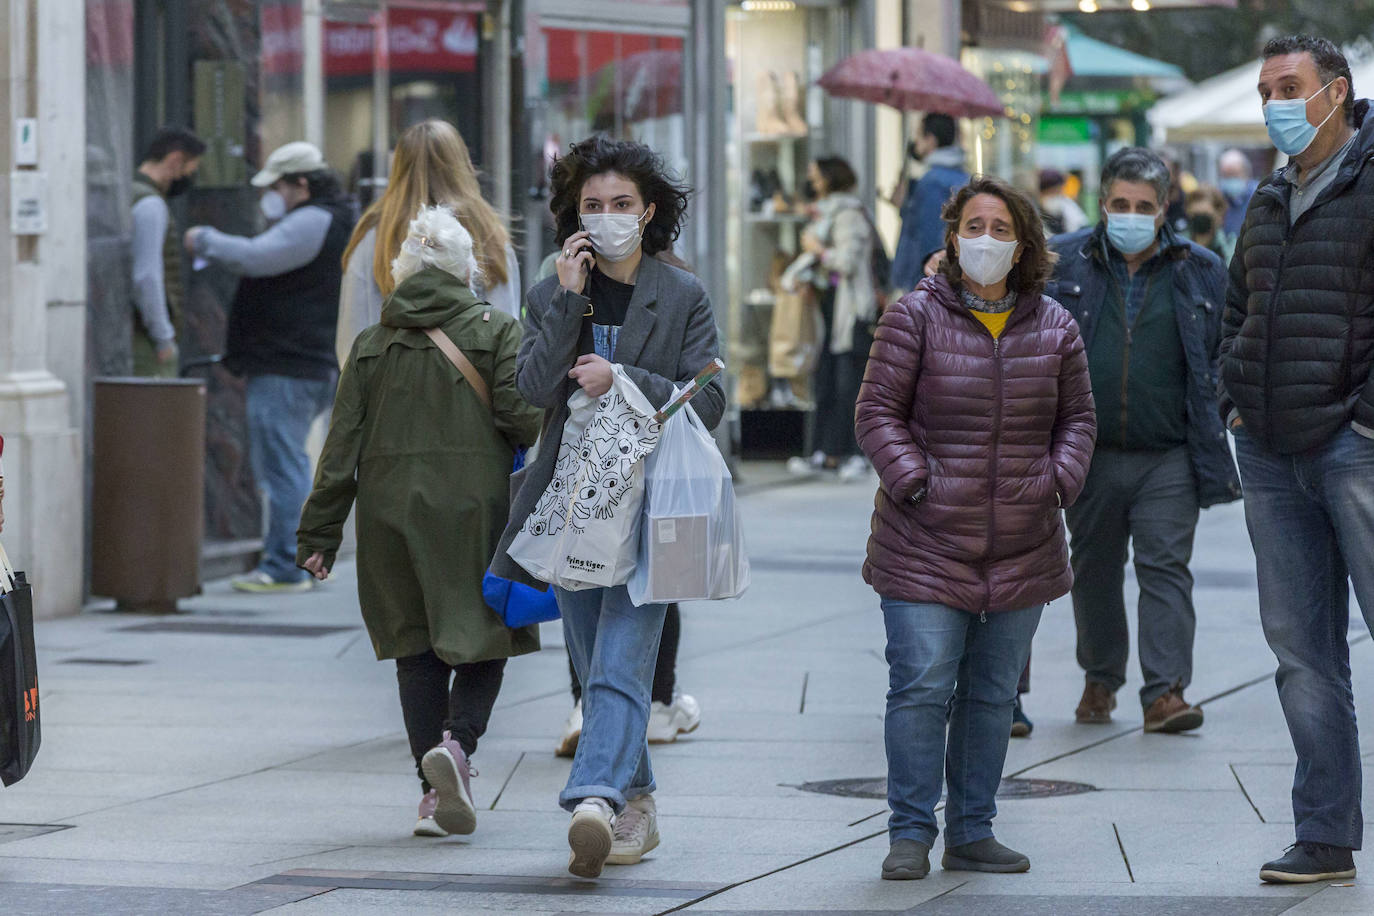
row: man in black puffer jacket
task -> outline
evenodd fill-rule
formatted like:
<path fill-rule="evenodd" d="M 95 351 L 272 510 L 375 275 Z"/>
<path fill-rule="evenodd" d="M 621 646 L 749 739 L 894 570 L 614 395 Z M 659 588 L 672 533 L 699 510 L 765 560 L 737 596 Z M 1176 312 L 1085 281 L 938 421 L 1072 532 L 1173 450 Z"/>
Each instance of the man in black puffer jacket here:
<path fill-rule="evenodd" d="M 1374 621 L 1374 251 L 1374 123 L 1369 100 L 1354 101 L 1349 63 L 1331 42 L 1307 36 L 1274 39 L 1265 47 L 1258 85 L 1270 138 L 1292 163 L 1264 180 L 1250 203 L 1232 263 L 1221 351 L 1221 409 L 1235 435 L 1250 534 L 1257 560 L 1261 618 L 1267 641 L 1280 662 L 1275 680 L 1298 759 L 1292 792 L 1297 842 L 1284 856 L 1263 866 L 1260 875 L 1266 881 L 1307 882 L 1355 876 L 1352 851 L 1362 846 L 1361 759 L 1354 709 L 1347 638 L 1350 580 L 1367 623 Z"/>

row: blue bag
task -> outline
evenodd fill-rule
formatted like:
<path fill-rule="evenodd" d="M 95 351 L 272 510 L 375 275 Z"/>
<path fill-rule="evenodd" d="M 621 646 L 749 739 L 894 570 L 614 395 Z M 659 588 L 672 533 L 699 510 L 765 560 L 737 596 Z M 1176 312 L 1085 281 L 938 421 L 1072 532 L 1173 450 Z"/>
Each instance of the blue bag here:
<path fill-rule="evenodd" d="M 516 628 L 559 619 L 560 613 L 552 587 L 542 592 L 532 587 L 497 576 L 488 570 L 484 576 L 482 584 L 482 594 L 487 605 L 500 616 L 507 627 Z M 516 452 L 512 473 L 522 470 L 525 460 L 525 452 L 522 448 Z"/>
<path fill-rule="evenodd" d="M 553 589 L 541 592 L 529 586 L 499 577 L 488 571 L 484 576 L 482 586 L 483 597 L 488 606 L 498 613 L 507 627 L 516 628 L 558 619 L 560 615 Z"/>

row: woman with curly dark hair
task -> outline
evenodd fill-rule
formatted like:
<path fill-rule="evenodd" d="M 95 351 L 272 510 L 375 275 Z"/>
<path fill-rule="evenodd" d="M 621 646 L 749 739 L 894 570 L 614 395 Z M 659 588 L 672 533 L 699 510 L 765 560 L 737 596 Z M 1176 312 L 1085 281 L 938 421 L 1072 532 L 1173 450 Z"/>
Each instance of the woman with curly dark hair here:
<path fill-rule="evenodd" d="M 545 411 L 543 439 L 513 501 L 509 525 L 491 566 L 497 575 L 543 588 L 508 556 L 508 547 L 552 479 L 570 398 L 579 388 L 595 399 L 612 388 L 612 365 L 619 365 L 653 404 L 664 405 L 719 353 L 715 320 L 705 289 L 695 277 L 656 258 L 679 236 L 688 192 L 670 177 L 660 157 L 643 144 L 596 136 L 576 144 L 553 166 L 551 203 L 560 249 L 556 275 L 534 286 L 527 295 L 525 327 L 517 365 L 517 382 L 522 395 Z M 555 588 L 566 642 L 583 692 L 583 728 L 560 806 L 574 814 L 569 830 L 570 872 L 581 877 L 597 877 L 605 864 L 633 864 L 658 844 L 653 777 L 646 740 L 654 666 L 665 614 L 665 605 L 633 606 L 624 585 L 573 591 Z M 726 403 L 723 388 L 714 380 L 692 402 L 708 429 L 718 425 Z"/>
<path fill-rule="evenodd" d="M 890 682 L 885 719 L 891 847 L 881 871 L 884 879 L 920 879 L 928 873 L 943 772 L 948 776 L 943 868 L 1013 873 L 1029 869 L 1029 858 L 1000 844 L 993 836 L 994 800 L 1007 750 L 1017 687 L 1044 604 L 1067 593 L 1072 580 L 1060 509 L 1074 503 L 1085 481 L 1097 430 L 1087 362 L 1077 326 L 1065 308 L 1042 294 L 1052 263 L 1036 208 L 1024 194 L 996 179 L 975 176 L 943 209 L 947 259 L 940 272 L 883 313 L 857 405 L 856 434 L 881 479 L 863 575 L 879 595 L 886 625 Z"/>

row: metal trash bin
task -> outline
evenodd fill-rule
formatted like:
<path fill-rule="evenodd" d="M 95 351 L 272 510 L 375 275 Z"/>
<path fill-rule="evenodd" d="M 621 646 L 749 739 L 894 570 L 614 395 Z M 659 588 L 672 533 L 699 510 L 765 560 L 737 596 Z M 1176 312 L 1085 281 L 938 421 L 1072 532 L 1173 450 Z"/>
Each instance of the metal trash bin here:
<path fill-rule="evenodd" d="M 204 520 L 204 474 L 206 411 L 206 384 L 200 379 L 120 378 L 96 378 L 93 383 L 93 451 L 91 586 L 92 594 L 116 598 L 120 609 L 147 612 L 175 612 L 177 600 L 200 593 L 200 567 Z"/>

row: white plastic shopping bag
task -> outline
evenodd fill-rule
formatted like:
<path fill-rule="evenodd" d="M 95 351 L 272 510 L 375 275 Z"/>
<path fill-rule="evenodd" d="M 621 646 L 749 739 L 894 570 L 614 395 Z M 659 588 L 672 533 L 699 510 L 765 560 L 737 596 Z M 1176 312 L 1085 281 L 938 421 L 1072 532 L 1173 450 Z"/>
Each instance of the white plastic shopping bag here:
<path fill-rule="evenodd" d="M 508 550 L 509 556 L 536 579 L 570 590 L 619 585 L 628 581 L 636 562 L 643 495 L 644 459 L 653 451 L 661 433 L 654 407 L 618 365 L 613 368 L 612 390 L 596 400 L 579 390 L 569 400 L 570 416 L 567 420 L 552 480 Z"/>
<path fill-rule="evenodd" d="M 709 432 L 689 404 L 664 423 L 656 448 L 646 461 L 646 492 L 638 562 L 628 585 L 630 599 L 636 606 L 651 603 L 732 598 L 741 595 L 750 584 L 750 569 L 729 469 Z"/>

